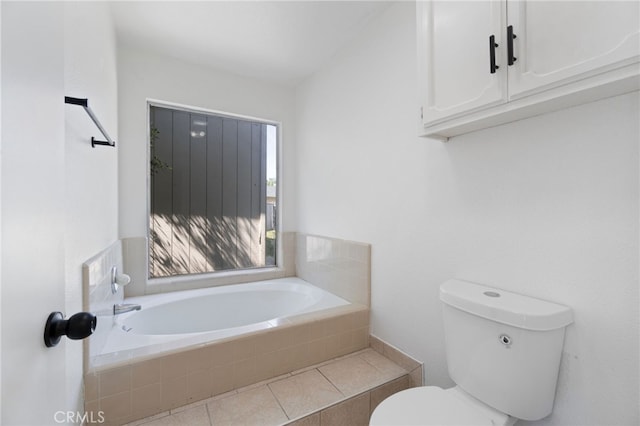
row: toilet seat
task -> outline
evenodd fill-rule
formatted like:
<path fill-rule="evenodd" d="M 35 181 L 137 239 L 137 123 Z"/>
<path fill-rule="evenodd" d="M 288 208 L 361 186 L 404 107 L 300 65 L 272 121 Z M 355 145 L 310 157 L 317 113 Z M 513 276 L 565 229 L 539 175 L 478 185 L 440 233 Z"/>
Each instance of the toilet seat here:
<path fill-rule="evenodd" d="M 517 420 L 509 416 L 483 404 L 457 387 L 445 390 L 434 386 L 424 386 L 409 389 L 396 393 L 383 401 L 373 412 L 370 421 L 370 426 L 418 426 L 434 425 L 443 426 L 447 425 L 454 426 L 485 426 L 512 425 Z"/>

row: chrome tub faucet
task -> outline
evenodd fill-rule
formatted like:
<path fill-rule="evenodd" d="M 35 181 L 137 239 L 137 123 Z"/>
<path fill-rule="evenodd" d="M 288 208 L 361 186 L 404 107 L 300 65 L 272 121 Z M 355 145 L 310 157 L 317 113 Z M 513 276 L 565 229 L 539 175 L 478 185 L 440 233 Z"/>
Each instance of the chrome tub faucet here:
<path fill-rule="evenodd" d="M 113 309 L 113 314 L 116 315 L 125 313 L 141 309 L 141 305 L 137 304 L 114 304 Z"/>

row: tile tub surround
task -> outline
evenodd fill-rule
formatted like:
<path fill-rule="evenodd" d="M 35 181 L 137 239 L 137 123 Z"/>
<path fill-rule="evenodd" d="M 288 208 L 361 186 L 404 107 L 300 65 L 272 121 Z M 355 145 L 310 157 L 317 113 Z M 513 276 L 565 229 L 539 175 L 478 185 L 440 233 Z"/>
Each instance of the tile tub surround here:
<path fill-rule="evenodd" d="M 378 338 L 370 334 L 369 338 L 369 342 L 372 349 L 400 366 L 409 372 L 409 376 L 411 381 L 411 387 L 423 386 L 425 382 L 424 377 L 424 369 L 423 364 L 400 350 Z"/>
<path fill-rule="evenodd" d="M 245 335 L 235 339 L 216 342 L 153 358 L 133 360 L 85 374 L 85 408 L 87 412 L 103 411 L 107 424 L 121 424 L 163 412 L 297 370 L 366 348 L 369 344 L 369 307 L 354 304 L 296 316 L 283 320 L 281 324 L 266 331 Z"/>
<path fill-rule="evenodd" d="M 100 353 L 106 342 L 113 315 L 113 304 L 122 303 L 124 296 L 123 288 L 118 289 L 117 293 L 113 294 L 111 288 L 111 268 L 115 265 L 120 273 L 126 273 L 123 269 L 123 255 L 122 242 L 118 240 L 104 250 L 86 261 L 82 264 L 83 282 L 83 310 L 94 313 L 98 318 L 97 327 L 90 339 L 84 339 L 84 354 L 85 372 L 88 367 L 90 357 Z"/>
<path fill-rule="evenodd" d="M 123 238 L 124 264 L 126 269 L 132 278 L 132 282 L 126 289 L 126 297 L 215 286 L 293 276 L 297 276 L 323 289 L 354 303 L 370 306 L 370 283 L 371 245 L 364 243 L 322 236 L 287 231 L 280 234 L 282 250 L 280 254 L 282 261 L 279 268 L 251 269 L 242 271 L 222 272 L 197 276 L 181 276 L 148 281 L 148 243 L 146 237 Z"/>
<path fill-rule="evenodd" d="M 176 424 L 219 425 L 318 425 L 344 425 L 355 426 L 368 424 L 371 413 L 382 400 L 394 393 L 410 387 L 410 381 L 406 370 L 369 348 L 364 350 L 247 387 L 134 422 L 130 426 L 139 425 L 156 426 Z"/>
<path fill-rule="evenodd" d="M 371 245 L 362 243 L 321 236 L 298 233 L 296 239 L 296 275 L 301 278 L 350 302 L 370 306 L 370 291 Z"/>

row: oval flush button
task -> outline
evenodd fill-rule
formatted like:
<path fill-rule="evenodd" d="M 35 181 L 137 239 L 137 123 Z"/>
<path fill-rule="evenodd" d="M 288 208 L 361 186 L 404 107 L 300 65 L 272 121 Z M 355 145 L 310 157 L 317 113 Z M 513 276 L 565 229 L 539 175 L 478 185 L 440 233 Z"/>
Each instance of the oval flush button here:
<path fill-rule="evenodd" d="M 492 291 L 485 291 L 483 294 L 489 297 L 500 297 L 500 294 L 496 292 Z"/>
<path fill-rule="evenodd" d="M 511 339 L 508 335 L 504 334 L 502 334 L 499 338 L 500 342 L 504 345 L 508 347 L 512 344 L 512 340 Z"/>

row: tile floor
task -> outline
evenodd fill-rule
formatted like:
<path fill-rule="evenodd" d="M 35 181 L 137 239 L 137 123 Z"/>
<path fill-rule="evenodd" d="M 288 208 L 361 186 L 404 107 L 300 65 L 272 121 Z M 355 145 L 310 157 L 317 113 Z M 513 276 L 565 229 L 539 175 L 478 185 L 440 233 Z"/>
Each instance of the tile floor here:
<path fill-rule="evenodd" d="M 290 424 L 300 425 L 367 425 L 371 410 L 385 397 L 399 390 L 409 387 L 409 372 L 370 348 L 343 357 L 259 383 L 134 422 L 128 426 L 165 426 L 258 425 L 262 426 Z"/>

